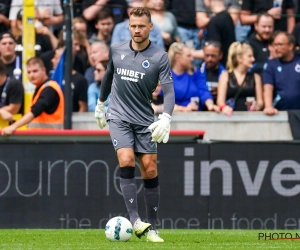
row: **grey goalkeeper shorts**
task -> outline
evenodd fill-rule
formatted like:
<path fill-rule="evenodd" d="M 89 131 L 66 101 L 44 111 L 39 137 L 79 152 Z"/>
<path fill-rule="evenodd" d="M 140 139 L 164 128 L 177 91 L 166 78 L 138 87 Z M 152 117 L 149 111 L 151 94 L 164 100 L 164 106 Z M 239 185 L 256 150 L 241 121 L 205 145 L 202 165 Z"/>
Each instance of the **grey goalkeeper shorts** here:
<path fill-rule="evenodd" d="M 151 132 L 148 128 L 148 126 L 145 126 L 133 124 L 124 121 L 118 120 L 107 120 L 111 139 L 116 152 L 119 148 L 133 148 L 135 153 L 157 153 L 157 143 L 152 141 Z"/>

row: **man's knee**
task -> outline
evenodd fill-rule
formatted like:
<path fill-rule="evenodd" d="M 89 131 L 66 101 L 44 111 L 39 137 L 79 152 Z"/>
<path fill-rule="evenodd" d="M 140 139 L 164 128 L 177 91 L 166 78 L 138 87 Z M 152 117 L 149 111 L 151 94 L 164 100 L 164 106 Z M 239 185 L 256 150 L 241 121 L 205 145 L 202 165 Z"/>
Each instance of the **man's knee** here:
<path fill-rule="evenodd" d="M 125 150 L 118 150 L 117 152 L 119 163 L 121 167 L 126 166 L 135 166 L 135 159 L 134 154 L 129 151 Z"/>
<path fill-rule="evenodd" d="M 145 170 L 145 174 L 144 179 L 152 179 L 156 177 L 157 175 L 157 170 L 156 165 L 152 165 L 148 166 Z"/>

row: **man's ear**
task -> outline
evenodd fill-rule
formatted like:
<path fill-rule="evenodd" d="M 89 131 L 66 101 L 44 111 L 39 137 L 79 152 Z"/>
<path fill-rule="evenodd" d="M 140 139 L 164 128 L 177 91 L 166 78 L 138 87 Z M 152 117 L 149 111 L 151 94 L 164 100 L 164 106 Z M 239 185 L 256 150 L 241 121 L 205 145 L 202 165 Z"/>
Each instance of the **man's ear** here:
<path fill-rule="evenodd" d="M 153 23 L 150 23 L 150 30 L 154 29 L 153 28 Z"/>

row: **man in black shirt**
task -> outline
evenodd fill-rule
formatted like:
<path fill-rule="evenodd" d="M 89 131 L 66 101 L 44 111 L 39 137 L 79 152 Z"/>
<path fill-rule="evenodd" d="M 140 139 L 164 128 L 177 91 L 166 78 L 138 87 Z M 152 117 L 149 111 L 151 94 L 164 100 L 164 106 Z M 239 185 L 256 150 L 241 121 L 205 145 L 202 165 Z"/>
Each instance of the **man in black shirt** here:
<path fill-rule="evenodd" d="M 0 114 L 3 119 L 7 121 L 11 121 L 13 117 L 12 116 L 12 115 L 23 112 L 23 105 L 24 91 L 23 86 L 21 82 L 13 78 L 14 77 L 7 76 L 6 71 L 5 65 L 0 59 Z"/>
<path fill-rule="evenodd" d="M 26 65 L 27 69 L 27 73 L 29 81 L 34 84 L 36 88 L 33 96 L 31 110 L 25 114 L 22 118 L 11 125 L 6 127 L 2 130 L 2 135 L 9 135 L 13 133 L 16 129 L 22 126 L 28 124 L 29 128 L 48 129 L 62 129 L 64 121 L 64 97 L 59 85 L 55 81 L 49 80 L 42 60 L 37 57 L 33 57 L 28 60 Z"/>
<path fill-rule="evenodd" d="M 257 20 L 254 25 L 255 31 L 256 32 L 251 34 L 247 41 L 251 46 L 253 50 L 254 54 L 255 62 L 255 67 L 253 68 L 253 72 L 260 74 L 262 73 L 264 65 L 268 59 L 269 57 L 269 48 L 268 50 L 269 41 L 271 38 L 273 34 L 274 30 L 274 19 L 269 13 L 258 14 Z"/>
<path fill-rule="evenodd" d="M 293 0 L 282 0 L 281 6 L 274 6 L 274 0 L 243 0 L 241 11 L 240 20 L 243 25 L 252 25 L 256 22 L 258 13 L 262 13 L 267 12 L 272 15 L 275 20 L 275 25 L 274 30 L 286 31 L 290 33 L 292 32 L 295 26 L 294 5 Z M 254 27 L 253 30 L 254 32 Z"/>
<path fill-rule="evenodd" d="M 127 15 L 127 11 L 128 5 L 126 0 L 84 0 L 82 4 L 82 10 L 83 16 L 87 22 L 88 28 L 88 37 L 89 37 L 94 33 L 96 32 L 95 21 L 95 19 L 100 10 L 101 10 L 105 7 L 109 7 L 112 11 L 114 16 L 114 23 L 116 24 L 123 21 L 128 17 Z"/>
<path fill-rule="evenodd" d="M 196 24 L 196 11 L 195 0 L 190 0 L 186 1 L 180 0 L 169 0 L 169 4 L 168 9 L 169 10 L 173 13 L 176 18 L 178 26 L 178 30 L 180 34 L 181 41 L 187 45 L 187 46 L 192 47 L 196 49 L 200 49 L 201 48 L 201 44 L 198 36 L 200 31 Z"/>
<path fill-rule="evenodd" d="M 230 46 L 235 40 L 235 27 L 232 18 L 226 9 L 225 4 L 224 6 L 223 0 L 209 0 L 205 2 L 207 7 L 215 14 L 210 20 L 207 26 L 207 31 L 206 40 L 212 40 L 220 42 L 222 46 L 223 56 L 220 62 L 225 66 L 227 61 L 228 50 Z"/>
<path fill-rule="evenodd" d="M 16 48 L 16 41 L 14 36 L 9 32 L 4 32 L 0 34 L 0 59 L 2 60 L 6 67 L 6 71 L 7 75 L 8 75 L 22 81 L 22 60 L 21 55 L 22 54 L 18 55 L 15 50 Z"/>

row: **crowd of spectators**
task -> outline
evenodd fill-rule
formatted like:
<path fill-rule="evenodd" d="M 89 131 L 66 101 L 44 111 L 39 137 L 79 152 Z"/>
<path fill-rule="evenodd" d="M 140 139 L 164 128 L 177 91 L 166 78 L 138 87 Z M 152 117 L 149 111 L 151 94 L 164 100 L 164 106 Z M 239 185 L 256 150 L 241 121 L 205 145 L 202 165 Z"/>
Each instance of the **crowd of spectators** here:
<path fill-rule="evenodd" d="M 73 62 L 72 81 L 73 101 L 72 106 L 74 112 L 93 112 L 99 93 L 99 87 L 109 59 L 109 48 L 112 43 L 129 40 L 128 15 L 133 7 L 148 7 L 152 15 L 153 29 L 150 33 L 150 41 L 168 52 L 172 68 L 176 103 L 174 111 L 212 111 L 231 115 L 233 111 L 263 111 L 268 115 L 274 115 L 279 110 L 300 109 L 300 59 L 299 55 L 300 43 L 299 0 L 192 0 L 186 1 L 174 0 L 73 0 Z M 22 36 L 25 31 L 22 27 L 23 0 L 4 0 L 0 6 L 0 77 L 0 94 L 4 105 L 11 105 L 8 100 L 14 103 L 14 109 L 0 107 L 0 114 L 7 119 L 7 110 L 14 114 L 20 110 L 20 98 L 10 97 L 12 91 L 6 87 L 7 78 L 17 86 L 22 86 Z M 47 76 L 50 78 L 64 51 L 63 24 L 64 18 L 63 3 L 59 0 L 35 1 L 36 56 L 42 59 L 46 69 Z M 153 108 L 155 114 L 163 112 L 163 95 L 160 84 L 153 94 Z"/>

